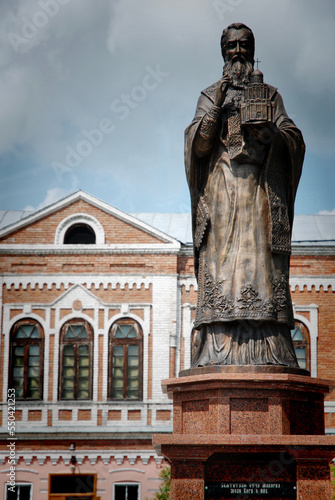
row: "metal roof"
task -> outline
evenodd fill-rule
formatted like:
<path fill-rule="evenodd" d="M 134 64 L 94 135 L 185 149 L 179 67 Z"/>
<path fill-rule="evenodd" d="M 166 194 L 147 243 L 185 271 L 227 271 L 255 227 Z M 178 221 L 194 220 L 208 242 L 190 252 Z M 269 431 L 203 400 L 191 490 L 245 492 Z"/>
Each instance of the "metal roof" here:
<path fill-rule="evenodd" d="M 292 238 L 292 242 L 294 246 L 310 245 L 335 246 L 335 215 L 296 215 L 294 221 Z M 172 237 L 185 244 L 192 243 L 191 213 L 141 213 L 140 212 L 128 214 L 140 220 Z M 7 227 L 25 218 L 34 213 L 33 211 L 21 210 L 9 211 L 11 210 L 0 210 L 0 229 Z"/>
<path fill-rule="evenodd" d="M 183 243 L 192 243 L 192 228 L 191 213 L 132 213 L 131 215 L 141 220 L 151 226 L 158 228 L 163 232 Z"/>
<path fill-rule="evenodd" d="M 13 224 L 30 215 L 35 212 L 32 211 L 22 210 L 14 210 L 16 211 L 8 210 L 0 210 L 0 229 L 2 229 Z"/>
<path fill-rule="evenodd" d="M 292 239 L 293 244 L 300 244 L 306 242 L 315 243 L 323 245 L 335 244 L 335 215 L 296 215 L 294 221 Z"/>
<path fill-rule="evenodd" d="M 335 245 L 335 215 L 296 215 L 294 220 L 292 238 L 292 244 L 297 245 Z M 192 243 L 192 231 L 191 214 L 187 213 L 182 214 L 174 213 L 159 214 L 157 213 L 132 213 L 132 215 L 152 226 L 157 228 L 184 243 Z"/>

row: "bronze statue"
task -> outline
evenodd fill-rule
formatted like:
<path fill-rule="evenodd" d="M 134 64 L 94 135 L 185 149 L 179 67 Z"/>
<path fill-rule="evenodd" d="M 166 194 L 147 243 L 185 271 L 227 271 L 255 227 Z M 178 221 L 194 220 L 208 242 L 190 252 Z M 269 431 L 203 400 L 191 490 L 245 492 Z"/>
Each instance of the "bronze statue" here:
<path fill-rule="evenodd" d="M 214 365 L 278 365 L 298 367 L 290 333 L 294 325 L 289 286 L 290 247 L 295 195 L 301 173 L 305 148 L 301 133 L 286 113 L 282 99 L 276 88 L 263 82 L 263 74 L 254 67 L 254 35 L 245 24 L 232 24 L 222 33 L 221 48 L 225 64 L 222 78 L 201 92 L 194 119 L 185 132 L 185 160 L 187 177 L 191 196 L 196 277 L 198 281 L 198 296 L 195 326 L 199 336 L 191 367 Z"/>

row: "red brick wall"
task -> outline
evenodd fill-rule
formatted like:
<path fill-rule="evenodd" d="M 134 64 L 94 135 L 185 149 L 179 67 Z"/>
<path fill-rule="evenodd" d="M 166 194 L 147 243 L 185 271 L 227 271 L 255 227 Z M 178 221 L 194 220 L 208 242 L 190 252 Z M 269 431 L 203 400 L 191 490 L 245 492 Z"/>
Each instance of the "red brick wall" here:
<path fill-rule="evenodd" d="M 156 415 L 156 420 L 164 421 L 169 420 L 171 420 L 171 411 L 169 410 L 157 410 Z"/>
<path fill-rule="evenodd" d="M 68 421 L 72 420 L 72 410 L 59 410 L 58 415 L 59 420 L 64 420 Z"/>
<path fill-rule="evenodd" d="M 42 411 L 40 410 L 28 410 L 28 421 L 41 421 L 42 419 Z"/>
<path fill-rule="evenodd" d="M 130 274 L 135 273 L 176 273 L 177 267 L 177 256 L 166 254 L 118 254 L 108 255 L 70 254 L 46 255 L 8 255 L 0 261 L 0 273 L 8 272 L 21 274 L 40 273 L 58 274 L 69 273 L 75 274 L 80 273 L 88 274 L 93 273 L 121 274 L 124 273 Z"/>
<path fill-rule="evenodd" d="M 194 273 L 194 261 L 193 257 L 187 256 L 180 256 L 178 260 L 178 273 L 182 275 L 193 275 Z"/>
<path fill-rule="evenodd" d="M 12 303 L 45 303 L 47 304 L 53 302 L 65 292 L 65 288 L 62 284 L 58 290 L 54 284 L 50 291 L 45 284 L 42 290 L 40 290 L 37 285 L 33 290 L 29 284 L 25 290 L 21 285 L 17 291 L 13 285 L 8 291 L 6 286 L 3 285 L 3 304 Z M 151 284 L 147 290 L 143 284 L 139 290 L 135 285 L 130 289 L 127 284 L 123 290 L 120 286 L 119 283 L 115 289 L 113 289 L 110 284 L 106 290 L 101 286 L 98 290 L 93 286 L 87 289 L 104 302 L 124 303 L 122 302 L 151 303 L 152 301 L 152 289 Z M 21 314 L 24 310 L 20 309 L 21 310 L 13 310 L 13 317 L 17 314 Z M 112 315 L 116 314 L 120 311 L 114 309 Z"/>
<path fill-rule="evenodd" d="M 78 420 L 91 420 L 91 410 L 89 409 L 79 409 L 78 412 Z"/>
<path fill-rule="evenodd" d="M 334 256 L 302 256 L 292 255 L 290 263 L 290 275 L 309 275 L 320 276 L 330 275 L 335 273 L 335 260 Z"/>

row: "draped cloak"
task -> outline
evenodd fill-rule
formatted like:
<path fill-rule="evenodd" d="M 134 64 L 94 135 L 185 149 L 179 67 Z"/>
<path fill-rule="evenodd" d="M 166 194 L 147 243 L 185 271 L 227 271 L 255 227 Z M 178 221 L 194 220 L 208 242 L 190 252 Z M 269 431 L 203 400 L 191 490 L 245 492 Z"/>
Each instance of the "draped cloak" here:
<path fill-rule="evenodd" d="M 185 166 L 191 197 L 195 266 L 195 271 L 198 283 L 198 294 L 195 327 L 200 333 L 191 366 L 201 366 L 213 364 L 278 364 L 297 367 L 290 331 L 294 324 L 289 287 L 289 264 L 294 202 L 303 162 L 305 148 L 301 132 L 287 116 L 281 96 L 274 87 L 269 86 L 272 111 L 272 125 L 263 141 L 251 141 L 243 128 L 241 133 L 247 149 L 256 151 L 256 154 L 247 154 L 234 160 L 229 153 L 229 142 L 227 120 L 222 112 L 234 96 L 234 90 L 230 88 L 226 95 L 216 133 L 209 151 L 199 157 L 196 152 L 197 137 L 214 103 L 218 82 L 201 92 L 194 119 L 185 132 Z"/>

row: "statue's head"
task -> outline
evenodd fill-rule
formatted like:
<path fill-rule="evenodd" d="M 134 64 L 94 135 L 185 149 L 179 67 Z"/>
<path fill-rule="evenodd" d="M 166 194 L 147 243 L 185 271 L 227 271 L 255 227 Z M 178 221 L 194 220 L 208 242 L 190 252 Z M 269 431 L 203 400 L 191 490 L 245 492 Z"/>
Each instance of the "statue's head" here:
<path fill-rule="evenodd" d="M 253 33 L 247 26 L 241 23 L 235 23 L 228 26 L 223 32 L 221 39 L 221 50 L 225 62 L 224 73 L 229 75 L 233 84 L 238 85 L 247 84 L 253 69 L 254 61 L 255 42 Z"/>
<path fill-rule="evenodd" d="M 221 37 L 221 50 L 223 58 L 225 62 L 232 61 L 232 62 L 239 57 L 244 57 L 249 62 L 254 63 L 255 41 L 252 30 L 244 24 L 240 23 L 233 23 L 224 30 Z"/>

